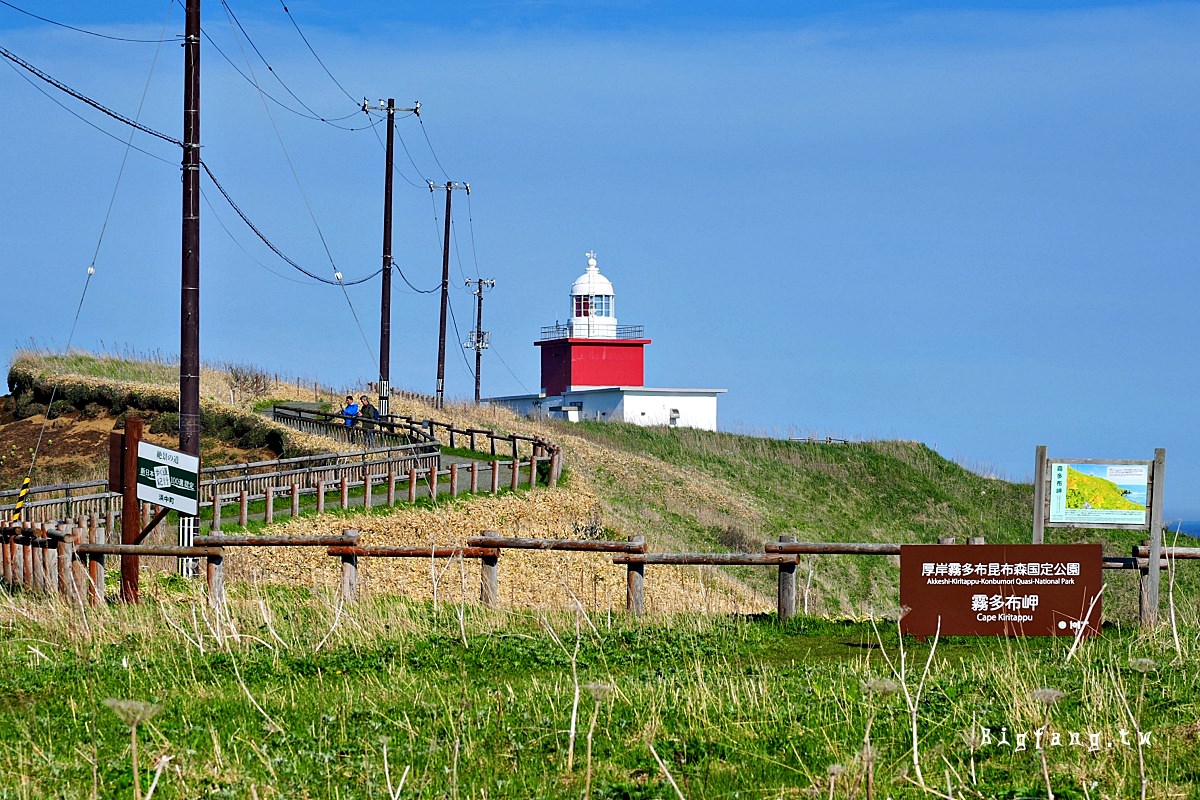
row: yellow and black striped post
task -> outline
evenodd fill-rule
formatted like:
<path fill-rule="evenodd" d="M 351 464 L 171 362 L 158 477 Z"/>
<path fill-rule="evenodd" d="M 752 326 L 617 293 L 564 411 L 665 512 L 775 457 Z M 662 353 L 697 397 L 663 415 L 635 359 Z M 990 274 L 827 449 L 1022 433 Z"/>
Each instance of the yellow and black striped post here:
<path fill-rule="evenodd" d="M 19 522 L 21 519 L 21 515 L 30 486 L 30 477 L 26 476 L 23 481 L 18 497 L 12 512 L 11 522 Z"/>

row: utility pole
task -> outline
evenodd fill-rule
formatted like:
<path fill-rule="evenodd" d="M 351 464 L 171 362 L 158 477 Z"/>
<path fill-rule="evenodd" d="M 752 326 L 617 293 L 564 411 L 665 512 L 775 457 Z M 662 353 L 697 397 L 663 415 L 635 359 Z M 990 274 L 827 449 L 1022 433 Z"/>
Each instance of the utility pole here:
<path fill-rule="evenodd" d="M 479 406 L 481 398 L 481 352 L 489 347 L 490 334 L 482 329 L 483 296 L 485 290 L 495 287 L 495 280 L 478 279 L 474 281 L 476 288 L 473 293 L 477 299 L 476 328 L 470 332 L 469 342 L 463 344 L 465 348 L 474 349 L 476 353 L 475 372 L 475 386 L 474 403 Z M 465 285 L 470 286 L 472 281 L 468 279 Z"/>
<path fill-rule="evenodd" d="M 394 164 L 394 115 L 397 110 L 414 113 L 419 116 L 420 106 L 419 100 L 412 108 L 396 109 L 394 99 L 389 98 L 385 106 L 381 100 L 378 107 L 387 112 L 383 229 L 383 260 L 381 293 L 378 404 L 377 410 L 380 416 L 385 418 L 389 415 L 390 379 L 390 332 L 392 245 L 392 203 Z M 365 98 L 361 109 L 366 113 L 371 110 Z"/>
<path fill-rule="evenodd" d="M 182 162 L 182 220 L 179 444 L 181 452 L 200 457 L 200 355 L 199 351 L 200 273 L 200 41 L 201 32 L 200 0 L 187 0 L 185 8 L 183 149 Z M 195 517 L 179 514 L 178 541 L 181 546 L 191 546 L 194 534 Z M 179 559 L 180 574 L 192 577 L 198 568 L 198 559 Z"/>
<path fill-rule="evenodd" d="M 446 343 L 446 332 L 448 304 L 450 240 L 451 230 L 451 198 L 453 189 L 465 189 L 469 197 L 470 189 L 469 184 L 448 181 L 445 185 L 446 199 L 441 292 L 441 298 L 435 407 L 441 409 L 444 404 L 445 353 Z M 431 193 L 438 187 L 430 180 L 428 183 Z"/>

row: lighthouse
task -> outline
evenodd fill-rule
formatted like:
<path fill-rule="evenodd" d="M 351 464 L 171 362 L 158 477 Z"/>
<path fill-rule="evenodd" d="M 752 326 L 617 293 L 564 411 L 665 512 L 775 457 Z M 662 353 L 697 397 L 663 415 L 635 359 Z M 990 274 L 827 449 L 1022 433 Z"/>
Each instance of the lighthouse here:
<path fill-rule="evenodd" d="M 541 375 L 540 394 L 491 398 L 489 402 L 505 405 L 525 415 L 574 420 L 624 421 L 644 425 L 659 425 L 717 430 L 717 396 L 726 389 L 651 388 L 645 385 L 644 348 L 651 343 L 641 325 L 619 325 L 616 313 L 616 297 L 612 282 L 600 272 L 595 251 L 586 252 L 586 270 L 570 285 L 568 321 L 541 328 L 541 337 L 533 343 L 540 349 Z"/>
<path fill-rule="evenodd" d="M 570 293 L 570 318 L 566 325 L 556 324 L 542 329 L 541 339 L 534 344 L 541 349 L 541 391 L 548 396 L 559 395 L 566 391 L 623 386 L 644 387 L 644 347 L 652 342 L 643 337 L 643 326 L 619 326 L 615 314 L 615 295 L 612 283 L 599 271 L 595 251 L 587 252 L 587 269 L 573 282 Z"/>

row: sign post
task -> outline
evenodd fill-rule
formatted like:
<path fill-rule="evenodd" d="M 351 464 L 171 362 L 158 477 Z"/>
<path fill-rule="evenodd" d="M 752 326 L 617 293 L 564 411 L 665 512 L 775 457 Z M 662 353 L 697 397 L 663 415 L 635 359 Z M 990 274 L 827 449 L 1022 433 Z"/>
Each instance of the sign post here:
<path fill-rule="evenodd" d="M 1146 566 L 1141 569 L 1140 620 L 1144 626 L 1156 623 L 1160 588 L 1165 470 L 1165 448 L 1156 448 L 1154 460 L 1112 460 L 1051 458 L 1043 444 L 1036 450 L 1033 544 L 1042 544 L 1047 527 L 1144 530 L 1148 532 L 1149 550 Z"/>
<path fill-rule="evenodd" d="M 137 546 L 171 509 L 192 519 L 198 510 L 199 461 L 197 457 L 142 441 L 143 421 L 140 417 L 127 416 L 123 433 L 111 432 L 110 438 L 109 489 L 122 494 L 121 544 Z M 140 560 L 137 554 L 121 554 L 121 598 L 124 602 L 137 603 L 139 599 L 139 578 Z M 161 508 L 145 530 L 141 529 L 140 502 L 155 504 Z"/>

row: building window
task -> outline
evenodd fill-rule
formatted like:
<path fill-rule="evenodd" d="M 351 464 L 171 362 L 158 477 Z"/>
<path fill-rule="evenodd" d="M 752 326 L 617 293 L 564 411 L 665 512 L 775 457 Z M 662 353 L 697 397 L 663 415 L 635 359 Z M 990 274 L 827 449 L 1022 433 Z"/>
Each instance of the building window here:
<path fill-rule="evenodd" d="M 576 295 L 574 299 L 574 317 L 600 316 L 609 317 L 613 316 L 613 303 L 614 297 L 610 295 L 596 295 L 588 296 Z"/>

